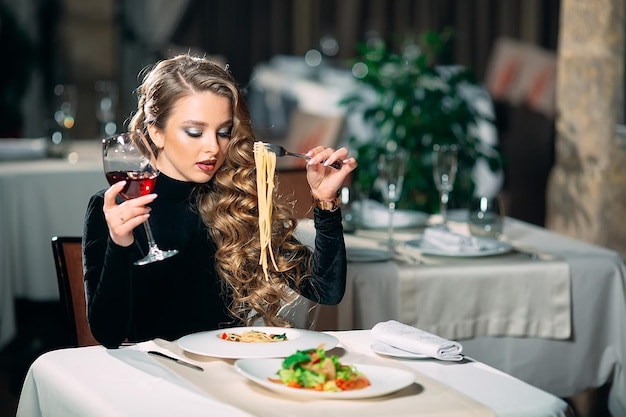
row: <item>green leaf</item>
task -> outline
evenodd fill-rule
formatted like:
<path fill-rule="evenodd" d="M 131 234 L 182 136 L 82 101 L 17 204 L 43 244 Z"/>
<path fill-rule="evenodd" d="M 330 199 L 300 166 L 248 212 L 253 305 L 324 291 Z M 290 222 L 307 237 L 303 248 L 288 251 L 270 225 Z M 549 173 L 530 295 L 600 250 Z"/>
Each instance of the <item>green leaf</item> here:
<path fill-rule="evenodd" d="M 282 365 L 284 369 L 290 369 L 299 363 L 306 362 L 310 361 L 310 354 L 316 350 L 314 348 L 309 350 L 301 351 L 297 351 L 297 352 L 285 358 Z"/>

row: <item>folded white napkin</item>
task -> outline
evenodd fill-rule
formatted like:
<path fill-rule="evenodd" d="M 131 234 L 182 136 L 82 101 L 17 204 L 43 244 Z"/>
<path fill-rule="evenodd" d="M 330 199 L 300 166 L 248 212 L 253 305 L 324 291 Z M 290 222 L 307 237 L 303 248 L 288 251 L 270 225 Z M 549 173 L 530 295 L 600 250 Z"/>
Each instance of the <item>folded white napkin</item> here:
<path fill-rule="evenodd" d="M 463 349 L 461 344 L 455 341 L 452 341 L 422 330 L 390 319 L 389 321 L 377 323 L 371 330 L 371 335 L 376 339 L 391 346 L 408 352 L 424 354 L 440 360 L 451 361 L 458 361 L 464 359 L 461 354 Z"/>
<path fill-rule="evenodd" d="M 441 227 L 429 227 L 425 229 L 422 238 L 422 245 L 427 245 L 435 248 L 453 252 L 476 251 L 497 249 L 498 245 L 498 241 L 494 239 L 482 238 L 460 234 Z"/>

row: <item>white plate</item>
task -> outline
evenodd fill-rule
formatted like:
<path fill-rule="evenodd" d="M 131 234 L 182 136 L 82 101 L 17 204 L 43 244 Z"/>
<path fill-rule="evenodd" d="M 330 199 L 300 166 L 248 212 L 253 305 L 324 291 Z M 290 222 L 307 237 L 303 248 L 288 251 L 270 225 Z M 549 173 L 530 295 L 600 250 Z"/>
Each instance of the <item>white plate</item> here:
<path fill-rule="evenodd" d="M 365 200 L 358 200 L 353 202 L 350 211 L 355 220 L 354 220 L 356 228 L 377 229 L 385 229 L 388 227 L 389 213 L 386 205 L 374 200 L 367 199 Z M 429 216 L 427 213 L 419 211 L 401 209 L 397 209 L 393 216 L 393 224 L 394 228 L 405 228 L 423 226 L 427 223 Z"/>
<path fill-rule="evenodd" d="M 350 262 L 380 262 L 389 260 L 393 258 L 393 253 L 387 250 L 380 249 L 366 248 L 362 248 L 350 247 L 346 249 L 347 260 Z"/>
<path fill-rule="evenodd" d="M 376 353 L 383 355 L 401 358 L 416 359 L 429 358 L 430 356 L 424 354 L 414 353 L 399 349 L 381 342 L 375 342 L 370 346 L 372 350 Z"/>
<path fill-rule="evenodd" d="M 420 250 L 423 255 L 430 255 L 450 257 L 480 257 L 498 255 L 507 253 L 512 250 L 512 245 L 507 242 L 497 240 L 493 246 L 493 248 L 456 251 L 445 250 L 431 245 L 423 244 L 422 239 L 416 239 L 405 242 L 405 244 L 416 248 Z"/>
<path fill-rule="evenodd" d="M 268 378 L 277 378 L 276 372 L 282 367 L 282 359 L 240 359 L 235 362 L 235 369 L 249 379 L 273 391 L 298 396 L 303 396 L 312 398 L 355 399 L 381 396 L 395 392 L 408 386 L 415 382 L 415 376 L 412 372 L 395 368 L 351 363 L 371 381 L 371 385 L 363 389 L 337 392 L 326 392 L 294 388 L 278 383 L 269 381 Z"/>
<path fill-rule="evenodd" d="M 398 209 L 394 212 L 393 223 L 394 228 L 405 228 L 423 226 L 427 223 L 429 216 L 426 212 L 415 211 Z M 364 213 L 359 226 L 369 229 L 386 229 L 388 226 L 388 218 L 389 214 L 386 212 L 378 212 L 371 211 Z"/>
<path fill-rule="evenodd" d="M 300 350 L 315 348 L 323 344 L 326 351 L 338 345 L 338 338 L 324 333 L 307 330 L 290 328 L 253 326 L 254 327 L 236 327 L 196 333 L 181 337 L 178 341 L 178 345 L 184 350 L 191 353 L 207 356 L 236 359 L 241 358 L 277 358 L 286 357 Z M 240 334 L 247 330 L 255 330 L 264 332 L 268 334 L 286 334 L 288 340 L 263 343 L 245 343 L 222 340 L 220 337 L 223 332 Z"/>

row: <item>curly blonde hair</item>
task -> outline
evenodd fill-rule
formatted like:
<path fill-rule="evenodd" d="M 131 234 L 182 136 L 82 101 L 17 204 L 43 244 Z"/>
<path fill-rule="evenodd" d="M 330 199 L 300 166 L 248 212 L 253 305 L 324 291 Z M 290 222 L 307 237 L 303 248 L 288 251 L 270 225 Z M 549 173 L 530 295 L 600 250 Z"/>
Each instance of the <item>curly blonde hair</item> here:
<path fill-rule="evenodd" d="M 185 55 L 180 55 L 160 62 L 145 74 L 142 85 L 137 89 L 138 107 L 130 122 L 129 128 L 141 130 L 152 143 L 148 130 L 149 124 L 164 129 L 176 102 L 181 98 L 199 92 L 209 91 L 228 98 L 232 104 L 233 124 L 231 138 L 227 146 L 225 161 L 208 183 L 199 184 L 197 206 L 203 221 L 217 245 L 216 260 L 216 270 L 222 282 L 222 289 L 230 293 L 232 301 L 228 308 L 234 320 L 248 326 L 261 318 L 269 326 L 290 326 L 289 322 L 278 314 L 281 308 L 295 299 L 296 295 L 290 288 L 298 288 L 303 280 L 311 274 L 312 252 L 294 237 L 297 221 L 293 214 L 293 202 L 274 196 L 272 219 L 272 239 L 271 246 L 276 252 L 277 270 L 270 269 L 270 278 L 266 279 L 259 261 L 261 252 L 258 217 L 256 173 L 253 150 L 255 140 L 247 105 L 237 83 L 228 71 L 207 59 Z"/>

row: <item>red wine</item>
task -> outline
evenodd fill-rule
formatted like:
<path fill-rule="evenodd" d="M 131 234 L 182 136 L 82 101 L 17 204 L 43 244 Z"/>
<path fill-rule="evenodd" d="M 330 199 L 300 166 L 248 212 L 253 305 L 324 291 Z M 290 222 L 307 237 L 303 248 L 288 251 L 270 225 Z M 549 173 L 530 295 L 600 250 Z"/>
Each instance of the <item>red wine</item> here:
<path fill-rule="evenodd" d="M 112 185 L 120 181 L 126 181 L 126 184 L 120 193 L 125 199 L 130 199 L 139 197 L 145 195 L 150 194 L 153 190 L 157 174 L 149 172 L 117 171 L 113 171 L 111 172 L 106 172 L 105 174 L 110 185 Z"/>

